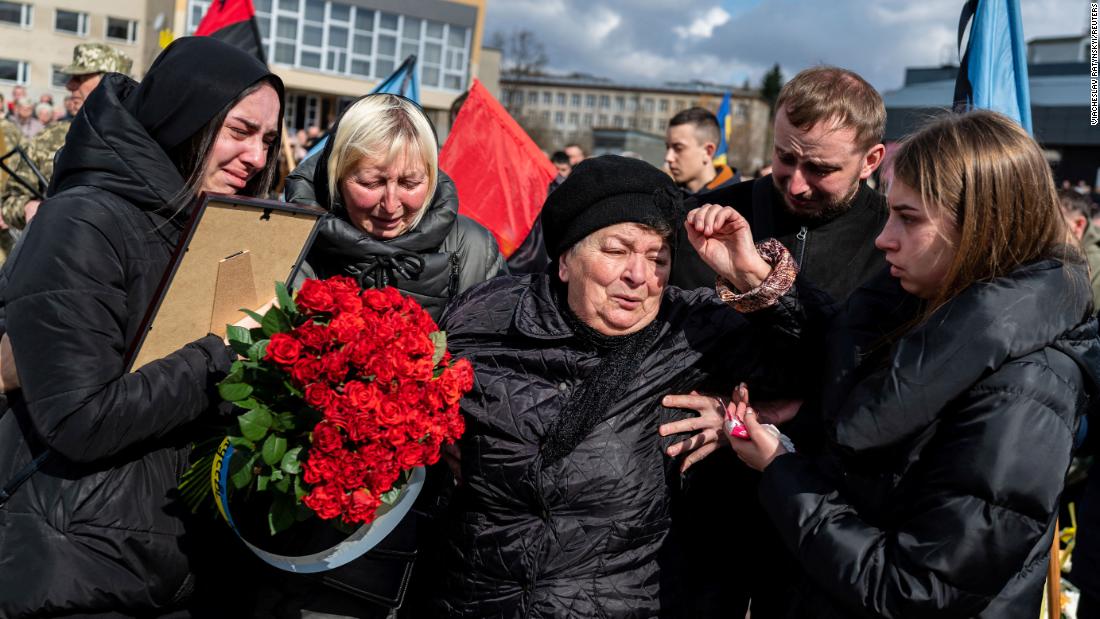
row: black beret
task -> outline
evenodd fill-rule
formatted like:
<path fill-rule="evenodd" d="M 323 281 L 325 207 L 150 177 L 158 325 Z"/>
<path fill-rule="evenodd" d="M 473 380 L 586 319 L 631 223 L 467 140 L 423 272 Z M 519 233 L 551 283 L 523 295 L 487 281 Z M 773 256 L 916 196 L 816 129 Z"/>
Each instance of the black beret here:
<path fill-rule="evenodd" d="M 576 166 L 566 180 L 548 196 L 541 213 L 546 251 L 551 259 L 556 259 L 569 248 L 592 232 L 618 223 L 636 223 L 653 226 L 676 226 L 681 202 L 680 192 L 669 175 L 641 160 L 613 155 L 605 155 L 584 160 Z"/>

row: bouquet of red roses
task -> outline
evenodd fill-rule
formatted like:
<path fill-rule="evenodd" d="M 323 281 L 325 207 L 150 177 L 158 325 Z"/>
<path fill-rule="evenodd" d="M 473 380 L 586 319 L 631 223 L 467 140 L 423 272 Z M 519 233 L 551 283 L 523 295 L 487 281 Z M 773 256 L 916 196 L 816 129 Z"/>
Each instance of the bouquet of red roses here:
<path fill-rule="evenodd" d="M 370 523 L 381 504 L 394 502 L 411 469 L 438 462 L 442 443 L 456 441 L 465 428 L 457 403 L 472 386 L 472 368 L 466 360 L 451 361 L 444 334 L 420 305 L 391 288 L 360 290 L 353 279 L 339 276 L 324 280 L 306 280 L 293 299 L 283 285 L 277 285 L 278 306 L 261 315 L 249 312 L 261 327 L 254 329 L 230 326 L 227 339 L 241 357 L 218 387 L 221 397 L 245 411 L 220 445 L 236 450 L 227 477 L 236 494 L 270 494 L 269 528 L 272 535 L 314 514 L 325 520 L 338 519 L 349 525 Z M 211 469 L 221 467 L 219 454 L 203 453 L 182 481 L 180 490 L 193 506 L 210 490 Z M 224 516 L 228 506 L 219 504 Z"/>

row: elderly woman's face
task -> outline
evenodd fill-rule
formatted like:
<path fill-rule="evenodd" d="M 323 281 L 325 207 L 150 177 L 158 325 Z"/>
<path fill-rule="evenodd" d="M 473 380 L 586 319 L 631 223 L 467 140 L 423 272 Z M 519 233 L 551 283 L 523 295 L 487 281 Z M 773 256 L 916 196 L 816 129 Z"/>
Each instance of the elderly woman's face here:
<path fill-rule="evenodd" d="M 406 233 L 426 205 L 429 180 L 423 161 L 405 151 L 387 165 L 377 158 L 365 157 L 359 160 L 340 181 L 341 194 L 351 223 L 364 232 L 380 239 L 391 239 Z"/>
<path fill-rule="evenodd" d="M 661 297 L 669 275 L 670 257 L 667 242 L 650 228 L 631 223 L 621 223 L 598 230 L 579 242 L 574 248 L 563 255 L 559 263 L 559 278 L 567 284 L 569 308 L 586 324 L 604 335 L 623 335 L 639 331 L 654 320 L 660 307 Z"/>

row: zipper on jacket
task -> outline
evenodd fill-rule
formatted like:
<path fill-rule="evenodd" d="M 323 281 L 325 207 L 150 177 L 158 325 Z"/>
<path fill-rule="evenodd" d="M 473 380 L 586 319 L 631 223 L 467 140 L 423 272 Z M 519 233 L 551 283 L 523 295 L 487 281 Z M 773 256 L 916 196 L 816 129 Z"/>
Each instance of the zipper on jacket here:
<path fill-rule="evenodd" d="M 808 233 L 808 229 L 806 226 L 802 226 L 796 237 L 799 243 L 798 246 L 798 254 L 797 263 L 800 271 L 801 271 L 807 243 Z"/>

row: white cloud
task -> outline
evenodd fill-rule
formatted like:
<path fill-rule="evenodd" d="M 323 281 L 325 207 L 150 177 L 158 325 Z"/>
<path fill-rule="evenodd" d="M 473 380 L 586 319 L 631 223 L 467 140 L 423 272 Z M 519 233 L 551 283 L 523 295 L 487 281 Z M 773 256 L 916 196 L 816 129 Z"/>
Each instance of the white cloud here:
<path fill-rule="evenodd" d="M 622 23 L 622 17 L 616 12 L 605 7 L 597 7 L 596 14 L 586 21 L 586 29 L 589 35 L 597 42 L 601 42 Z"/>
<path fill-rule="evenodd" d="M 729 13 L 720 7 L 712 7 L 706 13 L 696 18 L 688 27 L 680 26 L 673 27 L 673 31 L 682 38 L 700 38 L 705 39 L 711 37 L 715 28 L 728 22 L 732 16 Z"/>

